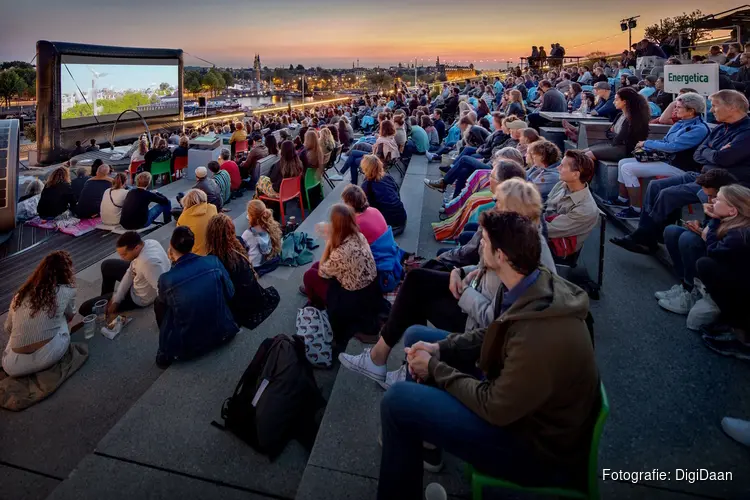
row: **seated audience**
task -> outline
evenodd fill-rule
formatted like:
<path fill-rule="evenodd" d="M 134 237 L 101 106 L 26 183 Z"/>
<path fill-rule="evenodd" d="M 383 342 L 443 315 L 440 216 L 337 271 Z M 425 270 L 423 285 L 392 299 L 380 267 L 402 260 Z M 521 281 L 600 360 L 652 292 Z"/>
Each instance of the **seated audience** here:
<path fill-rule="evenodd" d="M 113 184 L 110 175 L 110 168 L 108 164 L 103 164 L 98 167 L 96 176 L 90 179 L 86 182 L 78 200 L 75 210 L 76 216 L 81 219 L 87 219 L 95 217 L 99 214 L 104 194 Z"/>
<path fill-rule="evenodd" d="M 71 188 L 74 194 L 76 201 L 80 200 L 80 196 L 84 186 L 87 181 L 91 178 L 88 174 L 89 173 L 86 167 L 80 167 L 75 170 L 76 174 L 76 178 L 71 180 Z"/>
<path fill-rule="evenodd" d="M 221 170 L 218 162 L 211 161 L 208 166 L 213 169 L 219 168 L 221 173 L 220 180 L 209 176 L 207 167 L 198 167 L 195 171 L 196 182 L 193 188 L 201 190 L 206 194 L 208 202 L 216 207 L 218 212 L 223 210 L 223 194 L 220 182 L 226 181 L 228 177 L 230 180 L 230 192 L 231 190 L 231 180 L 230 173 L 225 170 Z M 181 203 L 182 195 L 180 192 L 177 197 L 178 203 Z"/>
<path fill-rule="evenodd" d="M 236 146 L 237 142 L 247 141 L 247 133 L 244 129 L 244 124 L 239 120 L 235 125 L 235 129 L 229 139 L 229 143 L 232 147 Z"/>
<path fill-rule="evenodd" d="M 274 164 L 269 171 L 269 175 L 260 177 L 256 186 L 256 196 L 262 195 L 274 198 L 278 198 L 281 184 L 284 179 L 301 176 L 303 169 L 302 163 L 295 151 L 293 141 L 285 140 L 281 145 L 281 151 L 279 161 Z"/>
<path fill-rule="evenodd" d="M 103 261 L 101 265 L 102 280 L 101 295 L 85 301 L 79 308 L 79 314 L 83 316 L 91 314 L 95 303 L 104 299 L 108 300 L 107 313 L 111 316 L 118 312 L 148 307 L 156 300 L 159 277 L 170 269 L 170 260 L 159 242 L 155 240 L 142 240 L 141 236 L 135 231 L 128 231 L 119 237 L 116 243 L 117 252 L 122 259 L 108 259 Z M 121 283 L 115 292 L 116 281 Z"/>
<path fill-rule="evenodd" d="M 521 130 L 519 141 L 517 148 L 521 154 L 525 157 L 527 152 L 530 145 L 534 143 L 544 139 L 540 137 L 536 130 L 532 128 L 528 127 Z"/>
<path fill-rule="evenodd" d="M 383 159 L 389 158 L 395 159 L 400 157 L 399 147 L 396 141 L 396 130 L 394 124 L 389 120 L 384 120 L 380 123 L 379 134 L 370 152 L 378 155 Z M 349 153 L 347 160 L 341 170 L 342 175 L 349 169 L 350 172 L 352 184 L 358 184 L 358 173 L 361 166 L 362 159 L 369 152 L 352 149 Z"/>
<path fill-rule="evenodd" d="M 144 164 L 138 169 L 150 173 L 153 163 L 159 163 L 167 161 L 171 162 L 172 155 L 168 147 L 167 141 L 158 136 L 154 140 L 154 147 L 147 152 L 144 156 Z"/>
<path fill-rule="evenodd" d="M 623 219 L 638 219 L 640 215 L 640 178 L 658 177 L 671 177 L 681 175 L 687 171 L 699 171 L 701 167 L 693 158 L 694 152 L 710 133 L 709 127 L 703 120 L 702 116 L 705 111 L 705 99 L 697 93 L 688 93 L 678 96 L 675 106 L 677 121 L 662 140 L 649 140 L 641 141 L 636 144 L 637 158 L 623 158 L 618 165 L 619 197 L 609 201 L 609 205 L 628 207 L 615 215 Z"/>
<path fill-rule="evenodd" d="M 527 166 L 526 179 L 534 184 L 539 191 L 543 202 L 546 202 L 549 194 L 553 187 L 557 185 L 560 180 L 560 174 L 558 170 L 561 158 L 561 153 L 557 146 L 551 142 L 543 140 L 532 143 L 528 148 L 526 159 Z"/>
<path fill-rule="evenodd" d="M 256 167 L 259 160 L 269 155 L 268 148 L 264 145 L 262 136 L 258 133 L 253 133 L 249 140 L 250 142 L 249 146 L 250 150 L 245 161 L 239 165 L 239 173 L 242 179 L 256 179 L 260 172 L 256 173 Z M 233 192 L 237 189 L 237 188 L 232 187 Z"/>
<path fill-rule="evenodd" d="M 235 321 L 238 325 L 251 329 L 256 328 L 274 311 L 279 302 L 279 295 L 273 287 L 264 290 L 258 282 L 258 276 L 249 261 L 247 252 L 241 241 L 236 235 L 235 227 L 231 219 L 222 213 L 211 218 L 207 228 L 206 235 L 208 255 L 213 255 L 221 261 L 231 279 L 235 292 L 229 303 Z"/>
<path fill-rule="evenodd" d="M 331 154 L 335 151 L 336 145 L 333 135 L 328 127 L 324 127 L 320 129 L 319 137 L 321 150 L 323 154 L 323 165 L 327 166 L 330 161 Z"/>
<path fill-rule="evenodd" d="M 20 222 L 28 220 L 38 216 L 37 208 L 44 187 L 44 183 L 36 177 L 31 182 L 27 183 L 25 189 L 25 194 L 19 198 L 16 210 L 16 220 Z"/>
<path fill-rule="evenodd" d="M 115 176 L 110 188 L 105 191 L 103 195 L 99 211 L 100 216 L 103 224 L 113 226 L 119 225 L 123 206 L 128 192 L 126 188 L 127 177 L 125 173 L 119 171 Z"/>
<path fill-rule="evenodd" d="M 440 145 L 440 141 L 439 136 L 437 130 L 434 126 L 429 116 L 423 115 L 420 120 L 420 126 L 424 129 L 428 136 L 429 144 L 429 150 L 432 151 L 436 150 Z M 489 108 L 487 108 L 486 112 L 483 116 L 490 114 Z M 486 109 L 486 103 L 485 106 Z"/>
<path fill-rule="evenodd" d="M 387 231 L 389 225 L 380 211 L 376 208 L 369 205 L 367 198 L 362 188 L 356 185 L 350 184 L 343 191 L 341 197 L 344 203 L 354 210 L 356 220 L 360 231 L 365 237 L 370 246 Z"/>
<path fill-rule="evenodd" d="M 242 239 L 247 247 L 249 261 L 259 274 L 265 274 L 266 267 L 272 270 L 281 254 L 282 234 L 280 225 L 273 217 L 273 211 L 267 208 L 261 200 L 251 200 L 247 206 L 247 216 L 249 228 L 242 233 Z"/>
<path fill-rule="evenodd" d="M 677 117 L 675 109 L 676 101 L 672 100 L 666 107 L 659 117 L 651 120 L 651 123 L 657 124 L 672 125 L 679 121 Z M 678 95 L 682 95 L 688 93 L 696 93 L 693 89 L 688 88 L 684 88 L 679 91 Z"/>
<path fill-rule="evenodd" d="M 508 104 L 505 110 L 505 116 L 515 115 L 517 117 L 523 120 L 526 116 L 527 112 L 526 107 L 522 98 L 521 92 L 515 89 L 513 89 L 508 92 L 509 97 Z"/>
<path fill-rule="evenodd" d="M 160 214 L 163 216 L 163 223 L 166 224 L 171 221 L 171 204 L 168 198 L 161 194 L 155 191 L 149 191 L 152 179 L 151 174 L 147 172 L 141 172 L 136 177 L 136 189 L 129 190 L 123 203 L 120 220 L 120 224 L 124 229 L 134 230 L 147 227 L 154 223 Z M 153 207 L 149 207 L 151 203 L 157 203 Z"/>
<path fill-rule="evenodd" d="M 45 184 L 44 189 L 41 194 L 37 209 L 40 218 L 49 220 L 57 217 L 69 210 L 73 211 L 76 206 L 76 198 L 72 190 L 70 181 L 69 172 L 65 167 L 58 167 L 49 176 Z"/>
<path fill-rule="evenodd" d="M 591 115 L 604 117 L 613 121 L 619 110 L 615 104 L 615 94 L 608 82 L 599 82 L 594 85 L 594 93 L 597 99 L 597 103 L 591 112 Z"/>
<path fill-rule="evenodd" d="M 314 130 L 308 130 L 304 135 L 303 149 L 298 153 L 305 172 L 309 169 L 315 169 L 318 178 L 322 175 L 323 169 L 325 165 L 324 161 L 324 157 L 317 132 Z"/>
<path fill-rule="evenodd" d="M 377 334 L 377 317 L 388 305 L 383 296 L 377 277 L 376 263 L 365 236 L 359 230 L 354 211 L 345 204 L 335 204 L 331 209 L 330 224 L 322 224 L 316 229 L 327 241 L 321 260 L 315 263 L 304 275 L 304 289 L 312 306 L 320 308 L 327 308 L 336 346 L 344 347 L 354 333 L 369 335 Z"/>
<path fill-rule="evenodd" d="M 428 462 L 437 469 L 441 466 L 440 450 L 444 450 L 478 467 L 484 472 L 523 484 L 585 487 L 592 430 L 600 408 L 599 379 L 591 340 L 585 321 L 589 307 L 586 293 L 574 285 L 539 267 L 541 249 L 537 227 L 528 219 L 514 213 L 485 213 L 479 221 L 484 228 L 483 259 L 488 273 L 494 273 L 502 285 L 497 297 L 497 313 L 488 327 L 461 333 L 416 326 L 406 331 L 405 340 L 408 366 L 407 381 L 394 384 L 386 393 L 381 403 L 383 445 L 378 492 L 378 499 L 422 497 L 423 442 L 430 442 L 433 449 Z"/>
<path fill-rule="evenodd" d="M 274 134 L 267 134 L 264 140 L 264 144 L 268 152 L 268 156 L 279 156 L 279 147 L 276 138 Z"/>
<path fill-rule="evenodd" d="M 190 228 L 194 237 L 194 244 L 192 248 L 192 253 L 202 256 L 207 256 L 206 228 L 210 219 L 217 214 L 217 208 L 212 204 L 208 203 L 206 194 L 202 190 L 193 188 L 187 192 L 181 200 L 183 210 L 177 221 L 177 226 L 186 226 Z"/>
<path fill-rule="evenodd" d="M 96 139 L 92 139 L 94 138 L 90 139 L 90 145 L 86 148 L 86 152 L 90 152 L 97 151 L 100 149 L 98 145 L 96 143 Z"/>
<path fill-rule="evenodd" d="M 599 210 L 588 186 L 594 175 L 594 163 L 586 154 L 578 150 L 569 150 L 564 155 L 562 162 L 558 168 L 560 181 L 549 193 L 545 208 L 544 217 L 547 223 L 547 235 L 553 255 L 559 258 L 567 258 L 582 248 L 584 241 L 595 227 L 599 217 Z"/>
<path fill-rule="evenodd" d="M 650 111 L 646 99 L 631 88 L 623 88 L 616 93 L 614 103 L 620 114 L 616 117 L 608 135 L 611 141 L 594 144 L 588 148 L 587 153 L 594 161 L 619 161 L 630 156 L 638 143 L 647 139 L 649 131 Z"/>
<path fill-rule="evenodd" d="M 429 137 L 426 131 L 420 126 L 418 124 L 416 117 L 413 116 L 409 118 L 411 129 L 409 133 L 409 138 L 404 149 L 404 157 L 410 157 L 414 154 L 423 155 L 429 151 L 430 147 Z"/>
<path fill-rule="evenodd" d="M 75 273 L 70 255 L 63 251 L 54 251 L 43 258 L 29 278 L 23 283 L 11 301 L 5 322 L 5 331 L 9 336 L 8 342 L 2 355 L 2 368 L 9 377 L 21 377 L 45 370 L 55 364 L 67 353 L 70 342 L 69 323 L 75 315 Z"/>
<path fill-rule="evenodd" d="M 385 172 L 383 164 L 376 155 L 367 155 L 362 159 L 361 166 L 365 179 L 362 184 L 362 189 L 366 195 L 369 205 L 381 213 L 388 225 L 392 227 L 394 236 L 403 233 L 407 220 L 407 215 L 403 204 L 400 198 L 400 193 L 398 185 L 391 175 Z"/>
<path fill-rule="evenodd" d="M 195 187 L 204 191 L 209 196 L 209 191 L 212 192 L 208 202 L 214 204 L 218 210 L 223 210 L 223 205 L 227 204 L 231 199 L 231 178 L 228 172 L 222 169 L 217 161 L 210 161 L 207 166 L 211 174 L 212 180 L 207 175 L 202 178 L 202 181 L 197 182 Z M 219 188 L 220 200 L 215 199 L 213 187 L 209 182 L 213 180 Z M 203 185 L 198 187 L 198 182 Z"/>
<path fill-rule="evenodd" d="M 177 140 L 179 140 L 178 145 L 172 152 L 171 158 L 170 165 L 171 172 L 175 173 L 175 162 L 176 158 L 187 158 L 189 150 L 189 140 L 187 136 L 182 136 Z"/>
<path fill-rule="evenodd" d="M 713 129 L 706 140 L 696 150 L 693 157 L 698 164 L 703 165 L 702 172 L 705 174 L 716 168 L 727 169 L 724 173 L 703 180 L 704 184 L 697 184 L 698 172 L 688 172 L 677 176 L 650 182 L 647 188 L 637 230 L 628 236 L 612 238 L 611 242 L 633 252 L 650 254 L 656 250 L 658 237 L 663 232 L 663 228 L 672 221 L 672 214 L 686 205 L 706 201 L 706 181 L 713 183 L 719 179 L 726 179 L 726 173 L 735 178 L 737 182 L 750 187 L 750 119 L 747 115 L 749 106 L 747 98 L 741 93 L 733 90 L 721 90 L 711 96 L 712 111 L 717 121 L 723 125 Z M 708 189 L 716 189 L 728 183 L 722 180 L 720 185 L 710 185 Z"/>
<path fill-rule="evenodd" d="M 176 227 L 172 235 L 169 248 L 169 258 L 175 266 L 162 273 L 158 279 L 158 296 L 154 306 L 157 323 L 159 327 L 159 344 L 156 360 L 158 367 L 165 368 L 176 360 L 186 360 L 206 353 L 231 340 L 240 329 L 234 320 L 229 304 L 235 292 L 230 276 L 218 258 L 214 256 L 201 257 L 191 252 L 195 240 L 189 227 Z"/>
<path fill-rule="evenodd" d="M 82 146 L 81 141 L 77 140 L 76 142 L 75 140 L 75 146 L 73 150 L 71 152 L 71 158 L 75 156 L 77 156 L 86 152 L 86 149 Z"/>
<path fill-rule="evenodd" d="M 221 152 L 218 162 L 220 166 L 220 169 L 226 171 L 230 177 L 230 188 L 233 195 L 237 193 L 242 186 L 242 180 L 247 177 L 241 176 L 241 172 L 236 162 L 231 159 L 231 155 L 229 150 L 225 148 Z"/>
<path fill-rule="evenodd" d="M 567 103 L 563 94 L 552 86 L 551 82 L 545 79 L 539 82 L 538 92 L 541 97 L 541 101 L 539 107 L 533 112 L 528 115 L 529 126 L 538 130 L 540 126 L 545 126 L 550 122 L 540 116 L 540 112 L 567 112 Z"/>

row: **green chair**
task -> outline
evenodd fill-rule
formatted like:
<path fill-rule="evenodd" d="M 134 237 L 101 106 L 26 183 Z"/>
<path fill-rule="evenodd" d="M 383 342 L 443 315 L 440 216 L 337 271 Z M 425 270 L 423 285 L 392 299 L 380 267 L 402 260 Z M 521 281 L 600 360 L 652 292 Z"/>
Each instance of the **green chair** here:
<path fill-rule="evenodd" d="M 316 177 L 315 173 L 315 169 L 308 169 L 305 174 L 304 181 L 304 188 L 307 205 L 309 211 L 313 211 L 313 207 L 311 205 L 310 198 L 309 194 L 311 190 L 317 187 L 320 189 L 321 195 L 321 200 L 324 196 L 323 187 L 322 189 L 321 180 Z"/>
<path fill-rule="evenodd" d="M 609 414 L 610 410 L 608 399 L 603 383 L 600 383 L 601 401 L 601 408 L 594 427 L 589 456 L 588 467 L 588 491 L 581 491 L 572 489 L 555 487 L 532 487 L 522 486 L 506 480 L 485 475 L 475 470 L 471 465 L 467 464 L 466 472 L 471 482 L 473 500 L 481 500 L 483 487 L 490 487 L 501 488 L 539 495 L 554 496 L 569 498 L 588 499 L 599 499 L 598 458 L 599 445 L 605 422 Z"/>
<path fill-rule="evenodd" d="M 172 182 L 171 162 L 169 159 L 164 161 L 152 163 L 150 172 L 152 176 L 152 187 L 154 187 L 157 174 L 158 175 L 167 174 L 169 177 L 169 182 Z"/>

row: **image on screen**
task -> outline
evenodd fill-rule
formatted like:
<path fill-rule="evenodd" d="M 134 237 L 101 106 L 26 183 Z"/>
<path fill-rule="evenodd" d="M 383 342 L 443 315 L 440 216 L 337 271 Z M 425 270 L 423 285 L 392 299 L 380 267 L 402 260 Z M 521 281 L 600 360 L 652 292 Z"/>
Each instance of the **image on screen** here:
<path fill-rule="evenodd" d="M 61 115 L 63 127 L 100 122 L 114 121 L 120 113 L 128 109 L 135 109 L 144 117 L 175 115 L 180 113 L 178 91 L 179 71 L 176 61 L 147 62 L 143 64 L 102 64 L 100 58 L 88 63 L 78 59 L 74 62 L 63 62 L 61 69 Z"/>

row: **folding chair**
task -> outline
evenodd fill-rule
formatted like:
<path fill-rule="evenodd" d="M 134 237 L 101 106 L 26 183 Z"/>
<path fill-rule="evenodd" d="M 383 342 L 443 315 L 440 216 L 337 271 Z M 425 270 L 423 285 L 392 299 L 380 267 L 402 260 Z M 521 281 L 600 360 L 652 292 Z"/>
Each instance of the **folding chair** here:
<path fill-rule="evenodd" d="M 131 162 L 129 167 L 128 172 L 130 179 L 131 184 L 134 184 L 134 179 L 138 168 L 145 163 L 145 160 L 140 160 Z"/>

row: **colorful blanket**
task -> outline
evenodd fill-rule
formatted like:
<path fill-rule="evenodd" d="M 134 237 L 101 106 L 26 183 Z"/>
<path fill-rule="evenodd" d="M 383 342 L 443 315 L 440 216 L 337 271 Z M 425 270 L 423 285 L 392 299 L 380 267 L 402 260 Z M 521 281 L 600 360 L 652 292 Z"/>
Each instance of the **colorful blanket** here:
<path fill-rule="evenodd" d="M 488 188 L 490 184 L 490 180 L 491 170 L 481 169 L 472 173 L 468 180 L 466 185 L 462 191 L 450 201 L 446 203 L 444 212 L 446 216 L 451 216 L 461 209 L 473 194 Z"/>
<path fill-rule="evenodd" d="M 459 211 L 447 220 L 438 222 L 432 223 L 433 232 L 437 241 L 455 240 L 460 234 L 474 211 L 479 207 L 492 201 L 492 194 L 488 191 L 482 191 L 471 196 Z"/>
<path fill-rule="evenodd" d="M 36 217 L 26 222 L 26 224 L 35 227 L 52 230 L 57 230 L 63 233 L 76 237 L 86 234 L 94 230 L 97 226 L 101 224 L 101 218 L 83 219 L 83 220 L 72 217 L 68 217 L 58 218 L 54 220 L 45 220 L 38 217 Z"/>

